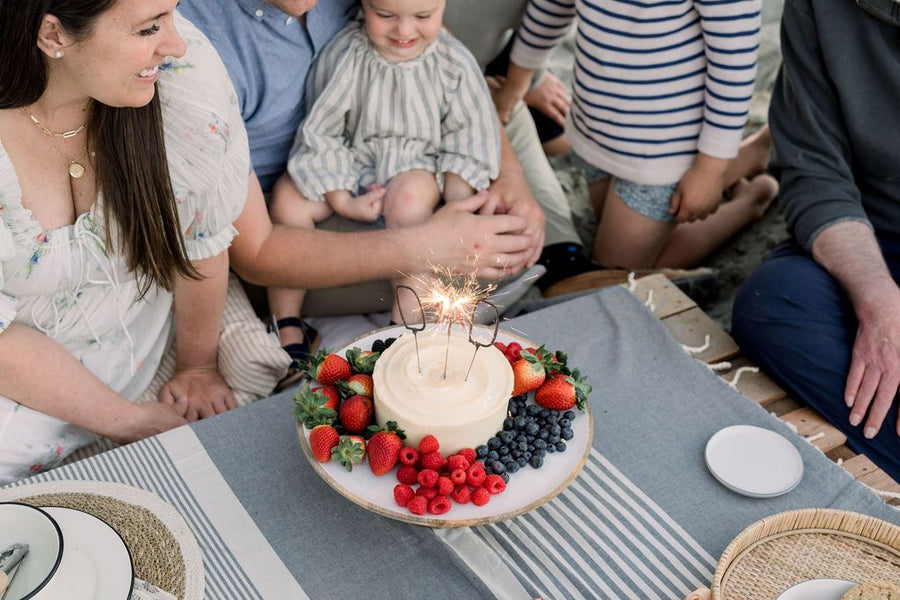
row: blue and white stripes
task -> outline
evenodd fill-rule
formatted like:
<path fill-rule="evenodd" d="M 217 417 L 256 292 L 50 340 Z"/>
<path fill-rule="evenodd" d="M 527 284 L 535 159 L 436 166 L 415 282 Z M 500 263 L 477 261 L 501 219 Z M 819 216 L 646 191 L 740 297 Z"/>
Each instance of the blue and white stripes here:
<path fill-rule="evenodd" d="M 760 25 L 760 0 L 665 0 L 644 2 L 639 0 L 530 0 L 512 54 L 512 62 L 526 68 L 537 69 L 577 17 L 573 101 L 566 130 L 574 149 L 592 164 L 619 177 L 644 184 L 676 183 L 693 163 L 697 151 L 719 158 L 733 158 L 738 151 L 756 75 Z"/>

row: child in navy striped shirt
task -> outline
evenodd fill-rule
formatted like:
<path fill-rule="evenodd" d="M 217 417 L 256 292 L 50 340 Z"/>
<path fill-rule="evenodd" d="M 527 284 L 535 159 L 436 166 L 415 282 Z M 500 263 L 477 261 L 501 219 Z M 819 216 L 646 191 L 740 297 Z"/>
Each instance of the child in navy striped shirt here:
<path fill-rule="evenodd" d="M 335 214 L 356 221 L 371 222 L 383 215 L 386 228 L 408 227 L 426 221 L 442 197 L 448 203 L 487 189 L 500 172 L 500 130 L 486 82 L 473 56 L 441 27 L 445 0 L 362 0 L 364 22 L 351 22 L 322 52 L 309 75 L 305 99 L 311 107 L 299 129 L 287 166 L 289 177 L 284 177 L 275 185 L 270 211 L 274 222 L 311 227 Z M 270 289 L 269 305 L 276 318 L 299 316 L 304 290 Z M 419 320 L 418 305 L 410 295 L 401 296 L 404 315 L 412 322 Z M 392 283 L 410 285 L 422 295 L 423 282 L 399 275 Z M 397 302 L 391 315 L 395 322 L 401 321 Z M 429 249 L 423 248 L 423 262 Z"/>
<path fill-rule="evenodd" d="M 749 182 L 741 177 L 764 169 L 768 158 L 769 140 L 767 128 L 740 145 L 756 74 L 760 26 L 760 0 L 531 0 L 516 38 L 506 83 L 494 98 L 502 119 L 527 90 L 534 73 L 577 16 L 573 100 L 565 126 L 576 160 L 587 174 L 592 200 L 600 222 L 595 242 L 594 259 L 608 267 L 692 267 L 746 224 L 762 216 L 777 191 L 777 183 L 765 174 Z M 732 200 L 719 207 L 725 189 L 732 191 Z"/>

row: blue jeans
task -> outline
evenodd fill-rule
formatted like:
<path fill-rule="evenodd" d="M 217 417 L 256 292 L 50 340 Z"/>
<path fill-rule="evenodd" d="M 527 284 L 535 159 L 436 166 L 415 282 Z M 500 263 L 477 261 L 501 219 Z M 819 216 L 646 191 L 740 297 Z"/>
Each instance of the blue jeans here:
<path fill-rule="evenodd" d="M 850 409 L 845 406 L 844 393 L 858 322 L 848 296 L 833 278 L 803 250 L 793 242 L 784 242 L 755 270 L 740 288 L 733 307 L 732 333 L 743 353 L 796 398 L 803 400 L 848 436 L 848 447 L 867 456 L 894 479 L 900 482 L 900 437 L 897 433 L 898 401 L 894 402 L 878 434 L 871 441 L 863 437 L 864 419 L 858 427 L 849 424 Z M 882 252 L 895 282 L 900 280 L 900 241 L 880 240 Z"/>

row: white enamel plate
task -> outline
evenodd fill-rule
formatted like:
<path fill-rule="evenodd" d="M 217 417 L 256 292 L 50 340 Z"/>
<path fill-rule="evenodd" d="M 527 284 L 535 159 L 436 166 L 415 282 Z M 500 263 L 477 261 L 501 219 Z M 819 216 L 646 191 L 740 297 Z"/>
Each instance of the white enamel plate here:
<path fill-rule="evenodd" d="M 783 436 L 768 429 L 747 425 L 735 425 L 721 430 L 711 437 L 706 446 L 705 455 L 706 464 L 713 476 L 727 488 L 739 494 L 757 498 L 769 498 L 785 494 L 798 485 L 803 475 L 803 462 L 799 452 L 793 444 Z"/>

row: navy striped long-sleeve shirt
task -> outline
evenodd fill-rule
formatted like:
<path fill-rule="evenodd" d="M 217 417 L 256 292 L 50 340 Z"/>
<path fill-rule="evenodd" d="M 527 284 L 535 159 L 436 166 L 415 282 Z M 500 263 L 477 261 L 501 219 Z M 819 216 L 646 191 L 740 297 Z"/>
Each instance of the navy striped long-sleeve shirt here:
<path fill-rule="evenodd" d="M 530 0 L 511 55 L 513 63 L 529 69 L 538 68 L 575 18 L 577 22 L 572 106 L 567 121 L 567 134 L 574 150 L 595 166 L 623 179 L 645 184 L 674 184 L 691 167 L 698 151 L 714 157 L 729 159 L 737 155 L 755 81 L 760 29 L 761 0 Z"/>

